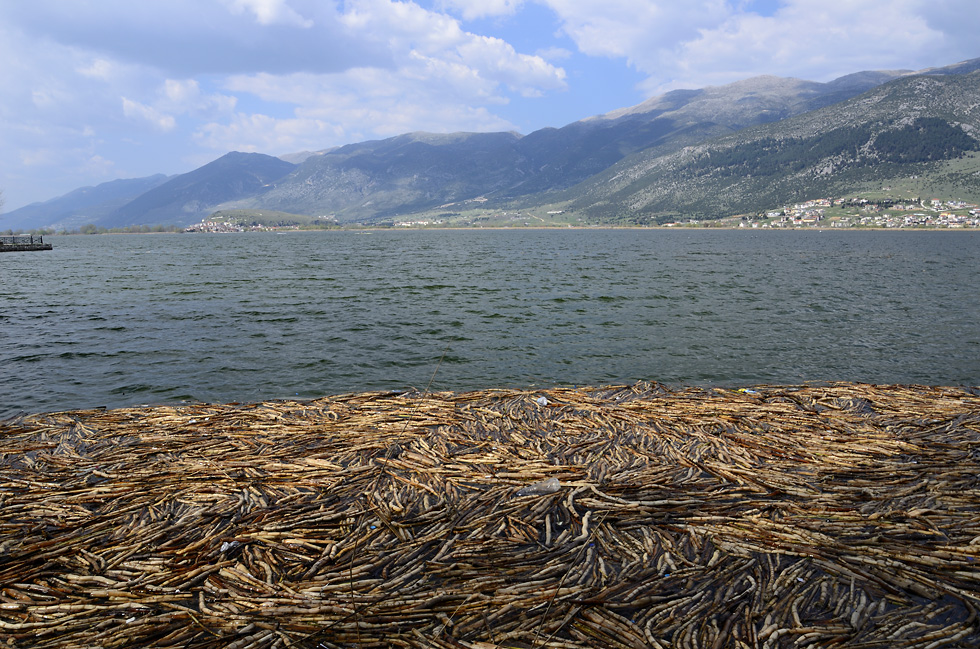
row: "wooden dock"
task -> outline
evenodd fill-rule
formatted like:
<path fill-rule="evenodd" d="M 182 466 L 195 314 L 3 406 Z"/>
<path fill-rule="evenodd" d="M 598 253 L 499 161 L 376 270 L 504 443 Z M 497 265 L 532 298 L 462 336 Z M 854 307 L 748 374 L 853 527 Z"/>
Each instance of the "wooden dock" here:
<path fill-rule="evenodd" d="M 0 252 L 30 251 L 51 250 L 53 246 L 49 243 L 43 243 L 43 236 L 25 235 L 17 235 L 13 236 L 0 236 Z"/>

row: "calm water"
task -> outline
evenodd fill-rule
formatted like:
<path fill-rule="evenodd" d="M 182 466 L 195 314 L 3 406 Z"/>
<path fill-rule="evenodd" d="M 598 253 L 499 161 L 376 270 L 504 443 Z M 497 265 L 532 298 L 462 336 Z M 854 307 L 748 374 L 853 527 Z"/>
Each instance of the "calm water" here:
<path fill-rule="evenodd" d="M 959 232 L 557 231 L 492 230 L 52 237 L 54 251 L 0 254 L 0 418 L 26 412 L 195 400 L 224 402 L 321 395 L 373 389 L 425 388 L 435 372 L 432 389 L 468 389 L 660 381 L 673 385 L 739 385 L 835 380 L 963 385 L 980 385 L 980 233 Z"/>

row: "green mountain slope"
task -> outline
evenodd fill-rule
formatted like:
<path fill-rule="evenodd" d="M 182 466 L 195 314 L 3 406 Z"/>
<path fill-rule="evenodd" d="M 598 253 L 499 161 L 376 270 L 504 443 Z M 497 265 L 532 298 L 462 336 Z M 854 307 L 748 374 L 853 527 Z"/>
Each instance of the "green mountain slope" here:
<path fill-rule="evenodd" d="M 513 144 L 521 137 L 513 133 L 460 133 L 445 135 L 414 133 L 383 140 L 349 145 L 307 158 L 301 165 L 266 193 L 224 203 L 220 209 L 267 209 L 314 216 L 334 216 L 343 221 L 369 220 L 433 207 L 448 202 L 481 195 L 510 185 L 522 174 Z"/>
<path fill-rule="evenodd" d="M 980 179 L 959 162 L 980 148 L 980 71 L 963 75 L 915 76 L 895 80 L 852 99 L 772 124 L 751 128 L 662 155 L 650 150 L 633 155 L 560 196 L 567 208 L 595 220 L 661 222 L 679 217 L 708 218 L 759 211 L 806 198 L 840 195 L 900 183 L 915 176 L 923 190 L 941 180 L 961 198 L 980 201 Z"/>
<path fill-rule="evenodd" d="M 311 156 L 267 193 L 221 204 L 221 209 L 265 209 L 366 222 L 435 209 L 441 206 L 484 197 L 492 204 L 530 197 L 541 202 L 541 195 L 562 191 L 601 172 L 638 151 L 669 152 L 720 135 L 786 118 L 857 94 L 905 72 L 858 73 L 826 84 L 774 77 L 759 77 L 719 87 L 671 92 L 633 107 L 580 121 L 561 128 L 545 128 L 525 136 L 512 133 L 407 134 L 384 140 L 353 144 Z"/>
<path fill-rule="evenodd" d="M 719 87 L 673 91 L 633 107 L 576 122 L 560 129 L 542 129 L 523 138 L 517 145 L 531 172 L 526 178 L 499 196 L 518 196 L 562 190 L 602 171 L 632 153 L 649 149 L 666 152 L 713 137 L 729 134 L 750 126 L 770 123 L 848 98 L 895 77 L 898 73 L 871 73 L 826 83 L 820 83 L 768 76 L 757 77 Z"/>
<path fill-rule="evenodd" d="M 167 178 L 163 173 L 144 178 L 115 180 L 92 187 L 79 188 L 59 197 L 44 202 L 28 205 L 0 216 L 0 229 L 30 229 L 34 228 L 75 229 L 85 224 L 99 222 L 114 211 L 148 191 L 166 182 Z"/>
<path fill-rule="evenodd" d="M 980 125 L 977 116 L 980 58 L 950 66 L 913 73 L 908 71 L 860 72 L 826 83 L 762 76 L 718 87 L 673 91 L 634 106 L 523 136 L 516 133 L 413 134 L 277 158 L 260 154 L 230 153 L 200 168 L 146 188 L 139 196 L 106 192 L 104 200 L 68 195 L 64 199 L 84 203 L 84 209 L 67 208 L 74 217 L 102 227 L 194 223 L 219 210 L 267 210 L 346 222 L 376 223 L 414 214 L 452 213 L 478 206 L 489 211 L 538 207 L 573 212 L 584 221 L 652 223 L 690 217 L 710 218 L 764 210 L 801 199 L 897 186 L 904 190 L 980 201 L 974 158 Z M 53 222 L 42 210 L 23 215 L 23 227 L 47 226 Z"/>
<path fill-rule="evenodd" d="M 274 157 L 262 154 L 232 152 L 194 171 L 174 177 L 163 184 L 147 192 L 113 212 L 98 224 L 105 227 L 121 227 L 144 224 L 168 224 L 185 225 L 199 221 L 213 211 L 219 204 L 239 197 L 260 194 L 270 188 L 272 184 L 293 170 L 295 165 Z"/>

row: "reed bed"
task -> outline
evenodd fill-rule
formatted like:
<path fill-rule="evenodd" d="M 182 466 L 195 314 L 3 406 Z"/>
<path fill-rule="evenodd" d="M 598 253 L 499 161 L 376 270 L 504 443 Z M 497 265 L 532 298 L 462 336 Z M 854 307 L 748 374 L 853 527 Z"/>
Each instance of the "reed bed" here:
<path fill-rule="evenodd" d="M 161 406 L 37 414 L 0 422 L 0 647 L 431 647 L 450 648 L 711 647 L 975 647 L 980 640 L 980 390 L 963 388 L 850 384 L 755 387 L 747 390 L 677 389 L 643 383 L 631 386 L 439 393 L 359 393 L 307 401 Z"/>

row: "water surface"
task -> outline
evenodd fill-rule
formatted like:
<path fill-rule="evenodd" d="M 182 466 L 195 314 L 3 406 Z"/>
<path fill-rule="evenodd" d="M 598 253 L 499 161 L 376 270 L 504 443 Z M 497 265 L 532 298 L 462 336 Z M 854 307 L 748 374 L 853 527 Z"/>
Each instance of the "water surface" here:
<path fill-rule="evenodd" d="M 247 401 L 381 389 L 471 389 L 659 381 L 674 385 L 739 385 L 847 380 L 880 383 L 980 385 L 980 302 L 977 298 L 980 232 L 892 232 L 653 230 L 453 230 L 50 237 L 54 251 L 0 254 L 0 417 L 26 412 L 181 401 Z"/>

